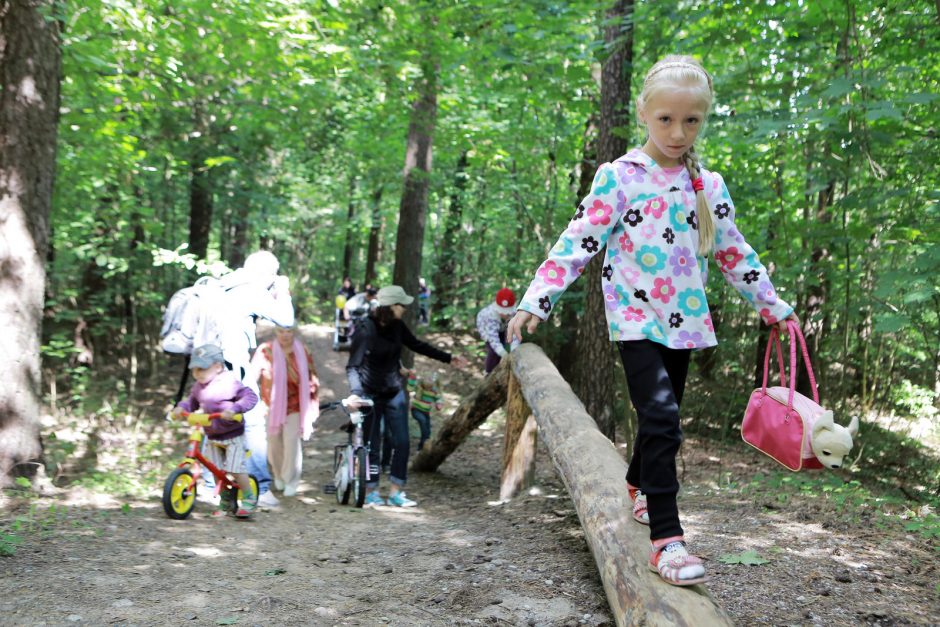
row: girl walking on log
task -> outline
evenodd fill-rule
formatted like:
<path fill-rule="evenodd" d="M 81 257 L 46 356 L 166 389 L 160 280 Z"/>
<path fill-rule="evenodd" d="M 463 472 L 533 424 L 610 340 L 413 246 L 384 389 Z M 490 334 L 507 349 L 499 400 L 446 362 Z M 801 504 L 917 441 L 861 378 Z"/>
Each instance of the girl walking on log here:
<path fill-rule="evenodd" d="M 678 484 L 675 459 L 682 439 L 679 413 L 691 351 L 717 345 L 705 293 L 708 256 L 713 255 L 722 274 L 759 313 L 764 321 L 786 331 L 785 319 L 799 322 L 791 306 L 778 297 L 764 266 L 735 225 L 735 209 L 721 175 L 702 168 L 693 145 L 710 109 L 713 97 L 712 78 L 695 58 L 670 54 L 648 71 L 635 107 L 648 135 L 644 146 L 599 167 L 590 192 L 538 271 L 508 326 L 509 337 L 521 340 L 523 327 L 530 333 L 547 317 L 565 289 L 579 276 L 590 259 L 606 247 L 602 282 L 610 340 L 617 343 L 639 422 L 626 479 L 636 521 L 650 526 L 650 568 L 672 585 L 691 585 L 707 580 L 702 560 L 688 553 L 677 507 Z"/>

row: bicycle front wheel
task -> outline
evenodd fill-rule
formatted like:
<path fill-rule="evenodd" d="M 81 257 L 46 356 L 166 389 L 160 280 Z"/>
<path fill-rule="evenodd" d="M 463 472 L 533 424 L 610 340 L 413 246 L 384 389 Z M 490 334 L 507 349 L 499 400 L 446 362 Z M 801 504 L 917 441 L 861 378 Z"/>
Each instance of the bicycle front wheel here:
<path fill-rule="evenodd" d="M 336 486 L 336 498 L 339 504 L 345 505 L 348 504 L 352 490 L 352 482 L 350 479 L 350 468 L 349 470 L 351 447 L 345 446 L 338 454 L 334 479 Z"/>
<path fill-rule="evenodd" d="M 191 513 L 195 505 L 196 489 L 196 483 L 192 471 L 187 467 L 175 469 L 166 480 L 164 487 L 162 502 L 165 513 L 171 518 L 179 520 L 187 518 Z"/>
<path fill-rule="evenodd" d="M 354 469 L 352 485 L 353 487 L 354 501 L 356 508 L 362 508 L 364 504 L 366 493 L 366 478 L 368 466 L 368 462 L 367 451 L 365 447 L 361 447 L 356 450 L 354 461 Z"/>

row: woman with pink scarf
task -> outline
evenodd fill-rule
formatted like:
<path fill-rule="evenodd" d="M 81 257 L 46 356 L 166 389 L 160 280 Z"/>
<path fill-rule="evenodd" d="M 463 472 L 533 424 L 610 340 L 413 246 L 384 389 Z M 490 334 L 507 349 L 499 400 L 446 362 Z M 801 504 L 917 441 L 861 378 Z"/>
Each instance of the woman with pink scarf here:
<path fill-rule="evenodd" d="M 275 488 L 283 491 L 284 496 L 288 497 L 296 495 L 302 471 L 302 453 L 301 438 L 307 441 L 313 432 L 313 426 L 319 416 L 318 391 L 319 383 L 312 357 L 302 342 L 296 337 L 294 327 L 276 327 L 276 338 L 259 346 L 253 358 L 253 364 L 259 377 L 261 398 L 267 406 L 268 459 L 271 469 Z"/>

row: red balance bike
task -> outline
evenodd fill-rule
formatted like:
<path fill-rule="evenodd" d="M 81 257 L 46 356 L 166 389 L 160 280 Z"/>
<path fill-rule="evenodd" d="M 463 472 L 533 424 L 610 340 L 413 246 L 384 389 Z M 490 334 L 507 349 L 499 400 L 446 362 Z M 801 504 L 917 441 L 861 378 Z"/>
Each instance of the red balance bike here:
<path fill-rule="evenodd" d="M 221 413 L 185 413 L 181 414 L 193 428 L 190 433 L 189 440 L 190 445 L 185 458 L 169 476 L 165 482 L 162 501 L 165 512 L 171 518 L 181 520 L 189 517 L 195 505 L 198 481 L 204 468 L 214 476 L 216 485 L 215 494 L 223 497 L 223 502 L 228 502 L 233 515 L 238 510 L 243 493 L 230 475 L 212 464 L 202 453 L 203 427 L 208 426 L 213 419 L 221 418 Z M 249 475 L 250 485 L 255 495 L 259 494 L 258 481 L 254 475 Z M 232 419 L 238 421 L 243 419 L 242 414 L 235 414 Z"/>

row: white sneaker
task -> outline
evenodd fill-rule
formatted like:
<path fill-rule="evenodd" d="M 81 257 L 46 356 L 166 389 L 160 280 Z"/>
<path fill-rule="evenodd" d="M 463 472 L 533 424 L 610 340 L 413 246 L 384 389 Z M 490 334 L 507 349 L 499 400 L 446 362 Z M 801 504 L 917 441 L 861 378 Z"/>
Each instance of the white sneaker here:
<path fill-rule="evenodd" d="M 281 504 L 274 494 L 269 490 L 258 497 L 257 505 L 262 508 L 270 509 L 278 507 Z"/>
<path fill-rule="evenodd" d="M 285 485 L 284 481 L 280 479 L 274 478 L 273 481 L 275 489 L 282 491 L 285 489 Z"/>

